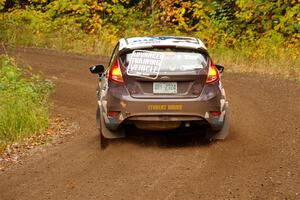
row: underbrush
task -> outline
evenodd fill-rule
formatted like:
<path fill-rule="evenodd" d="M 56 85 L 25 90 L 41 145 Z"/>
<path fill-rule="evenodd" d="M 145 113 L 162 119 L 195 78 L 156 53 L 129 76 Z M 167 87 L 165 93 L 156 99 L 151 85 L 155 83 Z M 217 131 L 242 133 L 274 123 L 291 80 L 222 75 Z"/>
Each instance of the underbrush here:
<path fill-rule="evenodd" d="M 0 30 L 0 39 L 3 43 L 12 47 L 28 46 L 33 47 L 40 47 L 84 54 L 94 54 L 109 55 L 117 39 L 114 29 L 104 29 L 96 34 L 86 34 L 80 27 L 73 18 L 66 17 L 53 20 L 47 15 L 39 11 L 16 10 L 12 12 L 0 15 Z"/>
<path fill-rule="evenodd" d="M 11 143 L 20 141 L 27 137 L 44 132 L 49 125 L 49 111 L 50 105 L 49 100 L 49 96 L 53 86 L 52 82 L 43 80 L 37 75 L 32 74 L 29 65 L 22 68 L 18 68 L 13 59 L 12 59 L 5 55 L 0 55 L 0 150 L 6 145 Z"/>
<path fill-rule="evenodd" d="M 227 71 L 236 72 L 254 72 L 279 76 L 290 79 L 300 79 L 300 47 L 298 42 L 288 41 L 279 34 L 271 31 L 257 39 L 249 37 L 237 39 L 227 38 L 225 33 L 221 31 L 217 33 L 211 29 L 206 32 L 195 32 L 184 33 L 177 30 L 173 30 L 162 27 L 159 28 L 154 26 L 152 28 L 146 27 L 141 24 L 135 26 L 134 24 L 124 31 L 118 30 L 117 26 L 110 24 L 105 25 L 92 33 L 86 33 L 73 18 L 64 17 L 53 19 L 49 16 L 41 11 L 25 10 L 15 10 L 11 12 L 3 14 L 0 23 L 0 41 L 11 47 L 27 46 L 54 49 L 83 54 L 104 55 L 109 57 L 119 37 L 154 35 L 175 35 L 196 36 L 205 41 L 216 63 L 224 65 Z"/>
<path fill-rule="evenodd" d="M 219 63 L 225 66 L 226 71 L 235 72 L 252 72 L 262 74 L 272 75 L 293 80 L 300 80 L 300 48 L 290 48 L 284 45 L 278 45 L 270 43 L 265 43 L 263 44 L 251 44 L 240 46 L 233 48 L 223 48 L 225 47 L 213 48 L 211 51 L 212 57 L 215 58 L 215 63 Z"/>

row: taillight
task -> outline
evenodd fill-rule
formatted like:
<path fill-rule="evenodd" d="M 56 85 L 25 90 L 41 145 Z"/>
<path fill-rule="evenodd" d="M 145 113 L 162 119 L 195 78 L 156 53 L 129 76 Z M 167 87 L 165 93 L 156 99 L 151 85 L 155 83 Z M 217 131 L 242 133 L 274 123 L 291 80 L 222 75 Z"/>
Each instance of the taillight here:
<path fill-rule="evenodd" d="M 123 83 L 122 73 L 120 68 L 118 59 L 116 59 L 116 60 L 111 68 L 109 72 L 109 78 L 110 80 L 115 82 L 118 83 Z"/>
<path fill-rule="evenodd" d="M 221 114 L 221 112 L 219 111 L 210 111 L 211 115 L 215 117 L 222 115 Z"/>
<path fill-rule="evenodd" d="M 216 68 L 212 62 L 210 62 L 210 65 L 208 69 L 208 73 L 206 83 L 211 83 L 215 82 L 219 80 L 219 73 L 217 68 Z"/>
<path fill-rule="evenodd" d="M 108 111 L 107 115 L 111 117 L 117 117 L 120 113 L 120 111 Z"/>

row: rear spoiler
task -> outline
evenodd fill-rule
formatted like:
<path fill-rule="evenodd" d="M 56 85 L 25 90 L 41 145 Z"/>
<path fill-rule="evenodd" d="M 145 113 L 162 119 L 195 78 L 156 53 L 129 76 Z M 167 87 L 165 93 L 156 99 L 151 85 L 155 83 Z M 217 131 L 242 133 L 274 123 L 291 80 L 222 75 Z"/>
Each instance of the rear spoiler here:
<path fill-rule="evenodd" d="M 186 47 L 181 46 L 171 45 L 144 45 L 146 46 L 141 46 L 137 47 L 137 46 L 130 48 L 124 48 L 119 51 L 119 54 L 123 54 L 125 52 L 131 52 L 135 50 L 141 50 L 141 49 L 143 50 L 157 48 L 171 48 L 184 49 L 188 49 L 193 50 L 200 53 L 205 55 L 208 56 L 209 56 L 207 49 L 203 48 L 196 48 L 190 47 L 184 46 Z"/>

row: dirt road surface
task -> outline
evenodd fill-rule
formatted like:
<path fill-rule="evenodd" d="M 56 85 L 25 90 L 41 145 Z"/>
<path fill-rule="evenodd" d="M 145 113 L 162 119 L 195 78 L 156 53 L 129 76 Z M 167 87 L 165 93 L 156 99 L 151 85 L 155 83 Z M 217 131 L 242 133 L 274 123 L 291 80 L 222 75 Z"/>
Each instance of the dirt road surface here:
<path fill-rule="evenodd" d="M 0 173 L 0 200 L 69 199 L 73 200 L 82 199 L 128 199 L 132 200 L 145 199 L 162 199 L 166 200 L 175 199 L 182 200 L 203 199 L 300 199 L 300 84 L 295 82 L 276 79 L 265 76 L 225 73 L 223 80 L 231 108 L 231 125 L 229 137 L 224 141 L 219 141 L 209 144 L 204 142 L 198 137 L 166 137 L 162 135 L 144 135 L 112 141 L 107 149 L 101 151 L 99 145 L 98 134 L 95 123 L 95 116 L 96 102 L 95 93 L 97 78 L 88 72 L 88 68 L 91 64 L 106 62 L 105 58 L 97 57 L 87 57 L 58 53 L 47 51 L 26 49 L 13 52 L 19 63 L 29 63 L 35 71 L 42 71 L 46 77 L 53 80 L 56 84 L 56 89 L 53 96 L 54 106 L 54 113 L 60 113 L 78 124 L 80 128 L 75 136 L 65 143 L 52 147 L 29 159 L 22 165 L 16 165 L 5 171 Z"/>

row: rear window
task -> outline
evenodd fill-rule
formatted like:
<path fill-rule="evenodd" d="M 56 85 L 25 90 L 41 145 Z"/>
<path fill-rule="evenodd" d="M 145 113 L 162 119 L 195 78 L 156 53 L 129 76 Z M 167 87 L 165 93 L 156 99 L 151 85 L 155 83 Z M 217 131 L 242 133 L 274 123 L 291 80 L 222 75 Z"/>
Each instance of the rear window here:
<path fill-rule="evenodd" d="M 129 65 L 138 64 L 141 68 L 144 65 L 150 65 L 156 62 L 156 65 L 159 65 L 159 71 L 161 72 L 184 71 L 188 71 L 201 69 L 207 66 L 208 58 L 204 55 L 194 50 L 189 49 L 167 48 L 151 48 L 153 49 L 134 50 L 136 51 L 127 52 L 121 55 L 121 60 L 122 64 L 126 69 Z"/>

